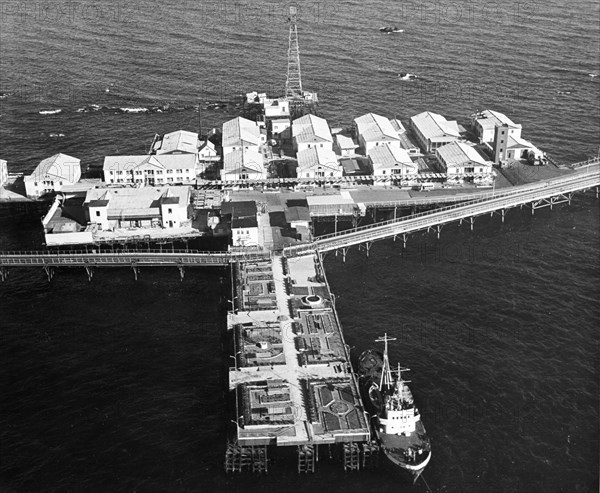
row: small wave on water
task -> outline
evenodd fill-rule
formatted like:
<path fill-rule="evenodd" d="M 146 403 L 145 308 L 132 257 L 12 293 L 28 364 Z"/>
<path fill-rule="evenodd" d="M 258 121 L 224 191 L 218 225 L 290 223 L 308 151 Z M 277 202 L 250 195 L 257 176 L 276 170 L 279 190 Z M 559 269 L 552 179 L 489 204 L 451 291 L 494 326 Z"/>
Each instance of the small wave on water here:
<path fill-rule="evenodd" d="M 54 109 L 52 110 L 40 110 L 38 113 L 41 115 L 53 115 L 62 113 L 62 109 Z"/>

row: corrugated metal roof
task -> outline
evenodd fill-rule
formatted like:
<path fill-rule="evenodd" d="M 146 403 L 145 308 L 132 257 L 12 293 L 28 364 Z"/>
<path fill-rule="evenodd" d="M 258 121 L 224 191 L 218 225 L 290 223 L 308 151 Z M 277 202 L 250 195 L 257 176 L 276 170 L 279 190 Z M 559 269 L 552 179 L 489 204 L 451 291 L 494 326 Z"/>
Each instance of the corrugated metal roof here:
<path fill-rule="evenodd" d="M 311 114 L 300 117 L 292 122 L 292 136 L 300 143 L 334 142 L 328 125 L 326 120 Z"/>
<path fill-rule="evenodd" d="M 478 153 L 476 149 L 463 142 L 452 142 L 437 149 L 437 153 L 443 158 L 447 165 L 449 164 L 462 165 L 470 162 L 479 165 L 492 166 L 491 162 L 485 159 Z"/>
<path fill-rule="evenodd" d="M 46 179 L 54 180 L 58 179 L 61 180 L 75 182 L 75 177 L 74 170 L 78 168 L 80 169 L 80 159 L 62 153 L 58 153 L 41 161 L 30 176 L 24 178 L 30 181 L 42 181 Z"/>
<path fill-rule="evenodd" d="M 247 150 L 235 150 L 224 155 L 224 169 L 226 173 L 234 171 L 244 167 L 249 169 L 262 172 L 264 169 L 264 160 L 262 154 L 256 151 L 251 149 Z"/>
<path fill-rule="evenodd" d="M 520 137 L 509 135 L 508 137 L 507 144 L 508 148 L 512 148 L 512 149 L 516 148 L 520 149 L 524 148 L 537 149 L 532 143 Z"/>
<path fill-rule="evenodd" d="M 418 128 L 422 135 L 427 139 L 431 139 L 449 136 L 458 138 L 460 134 L 459 133 L 458 126 L 456 121 L 449 121 L 441 115 L 430 112 L 424 112 L 411 117 L 411 121 L 414 126 Z"/>
<path fill-rule="evenodd" d="M 196 133 L 183 130 L 179 130 L 164 135 L 160 148 L 157 152 L 157 154 L 162 154 L 176 151 L 190 153 L 196 153 L 198 150 L 198 134 Z"/>
<path fill-rule="evenodd" d="M 383 141 L 395 141 L 399 140 L 398 132 L 394 128 L 389 119 L 379 115 L 371 113 L 368 113 L 354 120 L 357 126 L 358 133 L 368 142 Z"/>
<path fill-rule="evenodd" d="M 327 168 L 333 168 L 337 170 L 339 167 L 337 156 L 331 149 L 316 147 L 300 151 L 297 155 L 298 165 L 299 170 L 306 170 L 317 166 L 321 166 Z"/>
<path fill-rule="evenodd" d="M 515 128 L 521 125 L 516 124 L 508 117 L 502 113 L 492 110 L 487 109 L 481 112 L 475 119 L 481 126 L 483 128 L 494 128 L 505 124 Z"/>
<path fill-rule="evenodd" d="M 358 147 L 358 145 L 354 142 L 352 138 L 339 134 L 338 133 L 335 137 L 337 141 L 337 143 L 340 149 L 354 149 Z"/>
<path fill-rule="evenodd" d="M 256 146 L 260 145 L 260 130 L 257 123 L 242 117 L 238 117 L 223 124 L 222 141 L 222 145 L 225 147 L 238 146 Z"/>
<path fill-rule="evenodd" d="M 108 206 L 108 217 L 124 219 L 130 217 L 140 218 L 141 217 L 156 217 L 160 215 L 160 204 L 162 199 L 168 199 L 167 203 L 177 204 L 182 207 L 187 207 L 190 195 L 190 187 L 184 186 L 176 187 L 162 187 L 158 188 L 152 187 L 107 189 L 92 189 L 87 192 L 86 197 L 85 204 L 95 206 Z"/>
<path fill-rule="evenodd" d="M 405 166 L 411 169 L 417 169 L 417 165 L 413 163 L 407 151 L 401 148 L 399 149 L 386 144 L 381 146 L 377 146 L 371 149 L 368 154 L 374 169 L 392 168 L 399 166 Z"/>

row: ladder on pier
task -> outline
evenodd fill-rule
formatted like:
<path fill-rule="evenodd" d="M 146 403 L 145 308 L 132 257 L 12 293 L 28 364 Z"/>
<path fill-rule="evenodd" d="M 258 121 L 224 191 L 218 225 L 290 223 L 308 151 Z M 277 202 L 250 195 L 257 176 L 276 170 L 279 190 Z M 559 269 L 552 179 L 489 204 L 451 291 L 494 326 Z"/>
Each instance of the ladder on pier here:
<path fill-rule="evenodd" d="M 227 447 L 225 458 L 225 469 L 226 473 L 241 472 L 244 470 L 250 470 L 254 473 L 264 473 L 268 472 L 268 458 L 266 446 L 256 446 L 244 447 L 234 442 L 230 442 Z"/>
<path fill-rule="evenodd" d="M 358 444 L 354 442 L 343 443 L 343 449 L 344 469 L 345 471 L 350 470 L 360 470 L 360 449 Z"/>
<path fill-rule="evenodd" d="M 313 473 L 315 468 L 315 451 L 313 445 L 302 445 L 298 447 L 298 473 Z"/>
<path fill-rule="evenodd" d="M 251 447 L 252 451 L 252 473 L 268 473 L 268 464 L 267 449 L 266 445 L 264 446 L 255 446 Z"/>
<path fill-rule="evenodd" d="M 225 469 L 227 473 L 240 472 L 245 468 L 247 468 L 252 462 L 252 458 L 251 451 L 247 447 L 243 447 L 235 443 L 229 442 L 226 452 L 225 465 Z"/>
<path fill-rule="evenodd" d="M 378 442 L 375 440 L 371 440 L 370 442 L 366 442 L 362 444 L 362 469 L 373 469 L 378 465 L 380 448 Z"/>

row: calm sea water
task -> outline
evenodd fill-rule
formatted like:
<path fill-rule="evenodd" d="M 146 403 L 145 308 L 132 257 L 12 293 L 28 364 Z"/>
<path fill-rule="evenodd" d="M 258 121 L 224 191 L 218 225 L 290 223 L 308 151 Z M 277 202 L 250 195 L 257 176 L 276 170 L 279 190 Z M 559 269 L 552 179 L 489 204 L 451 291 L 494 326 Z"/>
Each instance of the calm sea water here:
<path fill-rule="evenodd" d="M 330 253 L 324 260 L 347 339 L 355 356 L 385 331 L 399 338 L 390 355 L 412 369 L 413 388 L 434 447 L 434 457 L 424 476 L 433 491 L 598 491 L 598 320 L 600 315 L 599 204 L 593 195 L 579 195 L 571 205 L 535 212 L 511 210 L 504 225 L 496 218 L 478 218 L 474 232 L 455 226 L 445 228 L 439 241 L 433 236 L 415 234 L 404 253 L 393 240 L 375 244 L 369 258 L 353 249 L 345 262 Z M 90 284 L 82 271 L 60 271 L 50 284 L 41 271 L 13 270 L 9 281 L 0 285 L 0 491 L 408 491 L 389 470 L 344 474 L 340 463 L 323 459 L 316 474 L 297 478 L 294 462 L 278 455 L 268 477 L 225 476 L 222 465 L 228 423 L 222 303 L 229 287 L 226 270 L 190 270 L 182 283 L 175 269 L 144 269 L 137 283 L 129 270 L 99 270 Z M 255 88 L 277 92 L 285 82 L 287 30 L 282 4 L 260 2 L 228 4 L 183 1 L 179 5 L 95 3 L 4 4 L 0 36 L 0 91 L 10 95 L 0 100 L 0 155 L 14 171 L 31 171 L 42 158 L 61 151 L 81 158 L 83 165 L 99 165 L 106 154 L 144 152 L 155 132 L 215 127 L 235 114 L 235 107 L 194 112 L 193 104 L 229 99 Z M 600 82 L 598 75 L 598 4 L 590 2 L 462 3 L 359 1 L 302 3 L 299 29 L 304 87 L 319 91 L 322 113 L 333 125 L 345 126 L 367 110 L 405 119 L 428 108 L 464 122 L 472 112 L 489 107 L 503 111 L 524 125 L 524 135 L 562 162 L 578 161 L 598 152 Z M 0 248 L 33 248 L 41 242 L 38 216 L 0 215 Z M 168 112 L 145 114 L 75 111 L 92 103 L 114 108 L 170 105 Z M 396 36 L 380 34 L 377 28 L 392 23 L 406 30 Z M 418 74 L 416 82 L 398 81 L 399 71 Z M 39 110 L 60 109 L 60 115 L 39 115 Z M 427 490 L 421 481 L 413 491 Z"/>

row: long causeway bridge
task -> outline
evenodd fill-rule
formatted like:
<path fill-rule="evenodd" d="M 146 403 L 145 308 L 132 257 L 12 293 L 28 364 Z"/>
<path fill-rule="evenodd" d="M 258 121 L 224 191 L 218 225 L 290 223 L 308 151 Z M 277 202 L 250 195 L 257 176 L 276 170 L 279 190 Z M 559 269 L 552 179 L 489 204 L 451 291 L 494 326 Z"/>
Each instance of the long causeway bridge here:
<path fill-rule="evenodd" d="M 344 259 L 349 248 L 356 245 L 365 245 L 367 256 L 373 242 L 389 238 L 401 236 L 405 246 L 408 233 L 425 230 L 436 230 L 439 238 L 442 227 L 447 223 L 468 221 L 472 230 L 476 216 L 500 214 L 503 222 L 507 209 L 530 205 L 532 214 L 538 209 L 544 207 L 552 207 L 557 204 L 571 202 L 572 196 L 575 192 L 594 189 L 598 198 L 600 182 L 600 167 L 597 162 L 581 171 L 558 178 L 517 187 L 513 187 L 505 191 L 489 193 L 484 197 L 462 203 L 408 216 L 317 237 L 311 243 L 288 247 L 283 250 L 284 255 L 289 258 L 315 252 L 341 251 Z"/>
<path fill-rule="evenodd" d="M 56 267 L 84 267 L 91 281 L 95 267 L 130 267 L 137 281 L 140 266 L 174 266 L 178 268 L 182 280 L 186 267 L 196 267 L 227 266 L 232 263 L 265 260 L 269 260 L 271 256 L 270 252 L 225 252 L 221 251 L 205 252 L 190 250 L 177 250 L 169 252 L 149 250 L 149 251 L 109 252 L 92 252 L 80 251 L 58 252 L 43 251 L 21 252 L 0 252 L 0 275 L 2 280 L 6 280 L 9 268 L 18 267 L 42 267 L 51 281 Z"/>

